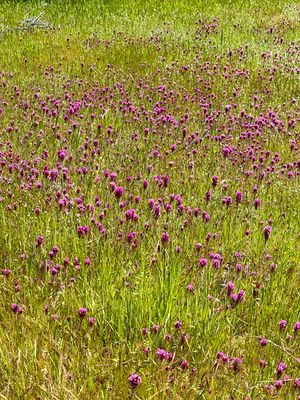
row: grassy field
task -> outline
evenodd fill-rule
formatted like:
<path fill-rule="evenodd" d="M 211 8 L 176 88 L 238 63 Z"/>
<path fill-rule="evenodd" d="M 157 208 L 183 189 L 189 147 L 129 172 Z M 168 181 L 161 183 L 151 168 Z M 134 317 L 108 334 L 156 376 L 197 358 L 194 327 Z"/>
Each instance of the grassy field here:
<path fill-rule="evenodd" d="M 129 399 L 300 399 L 300 3 L 274 0 L 233 1 L 117 1 L 119 0 L 48 1 L 0 1 L 0 292 L 0 400 Z"/>

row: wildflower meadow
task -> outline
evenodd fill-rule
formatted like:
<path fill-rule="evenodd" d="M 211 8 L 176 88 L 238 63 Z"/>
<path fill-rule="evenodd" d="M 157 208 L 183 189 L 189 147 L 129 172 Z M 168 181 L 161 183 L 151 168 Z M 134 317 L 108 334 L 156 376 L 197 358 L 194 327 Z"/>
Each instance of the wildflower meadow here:
<path fill-rule="evenodd" d="M 0 400 L 154 399 L 225 400 L 300 399 L 300 1 L 268 0 L 147 0 L 82 0 L 16 1 L 2 0 L 0 4 L 0 352 Z"/>

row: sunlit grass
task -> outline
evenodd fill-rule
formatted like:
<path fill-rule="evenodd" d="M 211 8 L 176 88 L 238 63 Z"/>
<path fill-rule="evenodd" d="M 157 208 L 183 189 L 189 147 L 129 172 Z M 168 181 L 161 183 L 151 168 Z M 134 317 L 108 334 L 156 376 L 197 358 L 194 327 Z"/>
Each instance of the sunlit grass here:
<path fill-rule="evenodd" d="M 0 398 L 7 399 L 231 399 L 298 398 L 295 378 L 299 377 L 299 333 L 294 332 L 300 309 L 299 188 L 299 60 L 300 7 L 297 2 L 273 1 L 129 1 L 3 1 L 0 6 L 0 254 L 2 300 L 0 306 Z M 215 359 L 219 351 L 242 362 L 235 372 L 232 359 L 227 366 Z M 245 290 L 245 299 L 240 301 L 229 298 L 226 286 L 231 280 L 235 285 L 234 293 Z M 128 376 L 133 373 L 140 374 L 142 382 L 135 392 L 129 389 Z M 155 354 L 159 347 L 174 353 L 172 361 L 160 361 Z M 23 20 L 38 17 L 39 21 L 20 31 Z M 221 268 L 213 267 L 213 252 L 222 256 Z M 124 195 L 118 199 L 112 183 L 124 188 Z M 288 365 L 283 375 L 275 372 L 280 361 Z M 134 209 L 139 219 L 126 218 L 125 211 Z M 264 239 L 263 228 L 272 225 L 270 239 Z M 234 200 L 237 191 L 244 193 L 241 205 Z M 279 331 L 279 320 L 287 320 L 287 330 Z M 77 232 L 83 225 L 90 230 L 82 238 Z M 281 389 L 273 386 L 286 375 L 286 381 Z M 162 243 L 162 232 L 168 232 L 170 243 Z M 78 309 L 87 308 L 87 317 L 79 318 Z M 157 216 L 149 204 L 152 198 L 158 207 Z M 204 210 L 211 216 L 205 224 L 201 216 Z M 208 260 L 207 267 L 199 267 L 201 257 Z M 180 201 L 171 195 L 181 195 L 184 208 L 180 210 Z M 35 245 L 39 234 L 43 236 L 43 245 Z M 267 346 L 260 346 L 260 337 L 267 338 Z M 212 176 L 219 176 L 218 185 L 212 185 Z M 223 205 L 229 195 L 232 199 L 232 205 Z M 60 248 L 57 255 L 50 254 L 54 246 Z M 173 327 L 178 319 L 182 324 L 181 330 Z M 261 199 L 261 206 L 255 209 L 254 200 Z M 260 366 L 260 358 L 267 362 L 265 369 Z M 13 312 L 13 304 L 25 309 Z M 146 327 L 150 331 L 143 337 L 141 329 Z M 159 325 L 157 334 L 152 331 L 155 324 Z M 185 371 L 183 359 L 190 364 Z"/>

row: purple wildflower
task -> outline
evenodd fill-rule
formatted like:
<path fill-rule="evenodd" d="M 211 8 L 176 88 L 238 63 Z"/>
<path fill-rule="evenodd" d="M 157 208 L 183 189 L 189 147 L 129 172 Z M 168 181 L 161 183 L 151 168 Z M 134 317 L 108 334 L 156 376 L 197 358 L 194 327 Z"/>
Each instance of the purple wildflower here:
<path fill-rule="evenodd" d="M 263 229 L 264 236 L 266 241 L 268 240 L 270 236 L 272 231 L 272 227 L 268 225 Z"/>
<path fill-rule="evenodd" d="M 286 328 L 287 324 L 287 321 L 285 320 L 281 320 L 279 323 L 279 327 L 280 331 L 282 331 Z"/>
<path fill-rule="evenodd" d="M 164 244 L 168 244 L 170 241 L 170 237 L 168 233 L 168 231 L 167 233 L 166 231 L 162 233 L 161 238 L 161 242 Z"/>
<path fill-rule="evenodd" d="M 80 317 L 80 318 L 84 318 L 87 312 L 87 309 L 85 308 L 79 308 L 78 313 Z"/>
<path fill-rule="evenodd" d="M 131 374 L 128 379 L 129 384 L 131 388 L 131 389 L 135 389 L 140 385 L 142 381 L 141 377 L 137 374 L 133 373 L 135 374 Z"/>

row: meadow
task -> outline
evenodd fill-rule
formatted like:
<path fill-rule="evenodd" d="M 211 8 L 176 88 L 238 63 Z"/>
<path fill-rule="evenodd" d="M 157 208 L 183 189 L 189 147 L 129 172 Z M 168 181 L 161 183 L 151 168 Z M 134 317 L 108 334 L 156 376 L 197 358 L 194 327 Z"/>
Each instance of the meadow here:
<path fill-rule="evenodd" d="M 224 399 L 229 400 L 300 399 L 300 1 L 266 0 L 186 0 L 112 1 L 98 0 L 2 1 L 0 5 L 0 322 L 0 400 L 153 399 Z"/>

